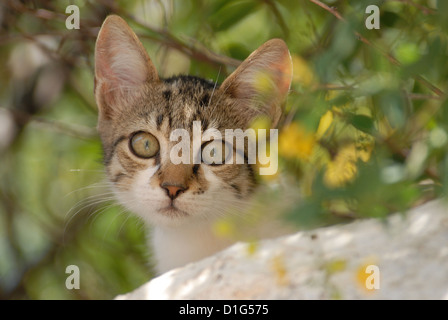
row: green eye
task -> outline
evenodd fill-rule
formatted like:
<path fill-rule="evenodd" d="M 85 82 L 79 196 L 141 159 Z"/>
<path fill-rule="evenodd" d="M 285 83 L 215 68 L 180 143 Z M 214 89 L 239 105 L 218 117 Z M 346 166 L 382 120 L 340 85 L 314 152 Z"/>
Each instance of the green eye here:
<path fill-rule="evenodd" d="M 158 141 L 152 134 L 145 132 L 138 132 L 133 135 L 130 141 L 130 148 L 133 153 L 137 156 L 141 158 L 151 158 L 155 156 L 158 152 L 160 148 Z"/>
<path fill-rule="evenodd" d="M 205 143 L 202 148 L 202 160 L 205 164 L 212 165 L 217 165 L 224 164 L 228 160 L 232 153 L 230 148 L 225 141 L 217 140 L 212 140 L 212 141 Z"/>

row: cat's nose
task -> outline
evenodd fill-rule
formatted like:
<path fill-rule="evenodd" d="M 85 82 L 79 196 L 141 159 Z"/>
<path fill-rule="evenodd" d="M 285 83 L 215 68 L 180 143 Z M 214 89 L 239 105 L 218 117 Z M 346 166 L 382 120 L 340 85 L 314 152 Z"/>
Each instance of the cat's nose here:
<path fill-rule="evenodd" d="M 186 190 L 186 187 L 182 185 L 178 184 L 173 184 L 165 182 L 161 184 L 161 187 L 166 190 L 168 196 L 173 200 L 179 195 Z"/>

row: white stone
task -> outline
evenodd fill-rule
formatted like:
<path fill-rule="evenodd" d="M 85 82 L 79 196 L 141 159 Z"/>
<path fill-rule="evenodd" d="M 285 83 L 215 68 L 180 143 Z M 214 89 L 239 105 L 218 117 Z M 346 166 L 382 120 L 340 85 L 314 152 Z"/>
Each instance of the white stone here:
<path fill-rule="evenodd" d="M 384 221 L 371 219 L 298 233 L 288 236 L 259 242 L 255 253 L 250 253 L 248 244 L 238 243 L 223 251 L 203 260 L 163 274 L 130 293 L 116 297 L 116 299 L 448 299 L 448 204 L 440 200 L 435 200 L 413 209 L 405 214 L 396 214 Z M 378 266 L 380 289 L 366 289 L 365 279 L 370 275 L 365 272 L 366 267 L 371 264 Z"/>

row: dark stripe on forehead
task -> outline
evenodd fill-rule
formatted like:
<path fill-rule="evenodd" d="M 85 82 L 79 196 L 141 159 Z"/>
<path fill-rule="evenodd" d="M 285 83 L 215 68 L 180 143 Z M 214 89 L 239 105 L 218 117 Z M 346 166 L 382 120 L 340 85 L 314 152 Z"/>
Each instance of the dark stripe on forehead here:
<path fill-rule="evenodd" d="M 164 90 L 162 93 L 163 97 L 167 103 L 171 98 L 171 94 L 172 94 L 170 90 Z"/>
<path fill-rule="evenodd" d="M 171 96 L 171 92 L 170 90 L 166 90 L 162 93 L 163 95 L 165 100 L 165 104 L 164 106 L 165 108 L 163 117 L 168 116 L 168 123 L 170 129 L 172 126 L 172 119 L 170 102 Z M 159 120 L 158 118 L 157 122 Z M 160 115 L 159 116 L 160 118 Z"/>
<path fill-rule="evenodd" d="M 163 113 L 162 115 L 161 113 L 157 118 L 156 122 L 157 126 L 158 131 L 159 130 L 163 121 L 164 117 Z"/>
<path fill-rule="evenodd" d="M 201 120 L 201 126 L 203 131 L 207 130 L 209 125 L 209 123 L 207 119 L 203 118 Z"/>
<path fill-rule="evenodd" d="M 173 128 L 172 127 L 173 121 L 173 117 L 170 111 L 168 114 L 169 127 L 172 131 Z"/>
<path fill-rule="evenodd" d="M 204 108 L 204 107 L 208 107 L 210 101 L 210 97 L 208 93 L 206 93 L 200 98 L 199 103 L 199 105 Z"/>

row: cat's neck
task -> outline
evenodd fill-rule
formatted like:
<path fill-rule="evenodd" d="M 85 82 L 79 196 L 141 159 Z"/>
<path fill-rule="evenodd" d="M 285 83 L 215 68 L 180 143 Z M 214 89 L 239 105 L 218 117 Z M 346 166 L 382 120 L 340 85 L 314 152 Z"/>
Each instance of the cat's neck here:
<path fill-rule="evenodd" d="M 201 221 L 203 222 L 194 223 L 178 226 L 155 226 L 151 228 L 151 236 L 150 240 L 152 245 L 157 263 L 157 273 L 162 273 L 171 269 L 182 266 L 188 263 L 199 260 L 208 256 L 227 247 L 232 241 L 216 235 L 213 229 L 214 222 L 210 221 Z"/>

